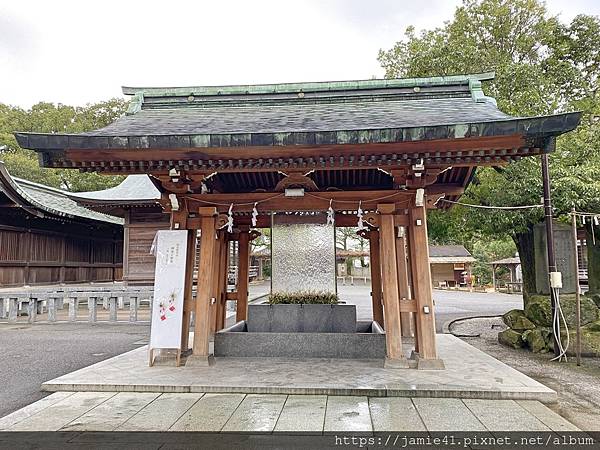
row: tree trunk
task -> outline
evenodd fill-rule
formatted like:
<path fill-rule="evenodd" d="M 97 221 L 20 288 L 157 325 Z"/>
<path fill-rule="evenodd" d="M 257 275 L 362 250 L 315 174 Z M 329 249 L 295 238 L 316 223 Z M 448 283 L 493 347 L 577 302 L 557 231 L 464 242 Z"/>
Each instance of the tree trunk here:
<path fill-rule="evenodd" d="M 593 238 L 592 233 L 591 226 L 587 224 L 586 229 L 587 257 L 588 261 L 588 276 L 589 294 L 595 294 L 600 293 L 600 235 L 597 228 L 594 230 L 595 234 L 595 239 Z"/>
<path fill-rule="evenodd" d="M 513 238 L 519 253 L 520 260 L 523 279 L 523 290 L 524 308 L 527 302 L 528 294 L 536 294 L 536 272 L 535 263 L 534 242 L 533 227 L 529 227 L 527 231 L 522 233 L 517 233 Z"/>

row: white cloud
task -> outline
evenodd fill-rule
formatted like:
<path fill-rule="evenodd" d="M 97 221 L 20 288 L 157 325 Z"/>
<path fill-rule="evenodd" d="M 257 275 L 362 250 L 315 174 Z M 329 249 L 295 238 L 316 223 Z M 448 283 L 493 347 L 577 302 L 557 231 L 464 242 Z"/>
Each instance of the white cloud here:
<path fill-rule="evenodd" d="M 302 2 L 267 0 L 243 1 L 121 1 L 109 0 L 84 2 L 63 0 L 48 2 L 21 0 L 0 6 L 0 101 L 27 107 L 40 100 L 73 104 L 83 104 L 121 95 L 120 85 L 191 85 L 357 79 L 384 75 L 376 59 L 379 48 L 388 48 L 403 35 L 405 27 L 412 24 L 419 28 L 437 27 L 450 18 L 459 0 L 431 0 L 427 2 L 382 0 L 309 0 Z M 549 6 L 553 12 L 563 11 L 563 18 L 568 21 L 576 12 L 600 13 L 598 2 L 579 0 L 564 1 L 550 0 Z"/>

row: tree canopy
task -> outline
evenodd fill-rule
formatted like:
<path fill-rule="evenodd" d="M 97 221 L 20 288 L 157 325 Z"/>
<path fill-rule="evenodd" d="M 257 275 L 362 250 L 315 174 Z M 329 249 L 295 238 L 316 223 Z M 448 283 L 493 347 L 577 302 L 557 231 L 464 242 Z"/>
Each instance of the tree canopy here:
<path fill-rule="evenodd" d="M 600 213 L 600 125 L 597 117 L 600 110 L 598 94 L 600 69 L 600 20 L 596 16 L 578 15 L 568 24 L 549 14 L 543 2 L 536 0 L 466 0 L 456 9 L 453 19 L 438 28 L 418 32 L 412 27 L 407 28 L 404 37 L 390 49 L 380 51 L 379 60 L 388 77 L 419 77 L 495 71 L 495 79 L 484 83 L 484 92 L 497 100 L 500 109 L 515 116 L 531 116 L 578 110 L 583 112 L 582 124 L 577 130 L 559 138 L 556 151 L 550 155 L 553 205 L 557 217 L 564 216 L 574 205 L 577 209 Z M 436 212 L 430 216 L 431 235 L 434 241 L 469 243 L 474 236 L 512 237 L 522 253 L 527 252 L 522 246 L 531 244 L 532 240 L 520 239 L 544 218 L 541 208 L 516 212 L 493 212 L 460 207 L 446 213 Z M 514 206 L 540 203 L 542 188 L 540 162 L 538 158 L 524 158 L 520 161 L 501 167 L 479 169 L 462 199 L 466 203 L 499 206 Z"/>
<path fill-rule="evenodd" d="M 73 170 L 66 170 L 46 169 L 39 166 L 37 155 L 33 152 L 19 147 L 13 134 L 16 131 L 52 133 L 77 133 L 104 127 L 126 112 L 127 102 L 123 99 L 115 99 L 79 107 L 41 102 L 34 105 L 28 110 L 0 103 L 0 160 L 4 161 L 11 175 L 59 188 L 75 191 L 99 190 L 116 185 L 123 179 L 117 176 L 106 176 L 95 174 L 83 174 Z"/>

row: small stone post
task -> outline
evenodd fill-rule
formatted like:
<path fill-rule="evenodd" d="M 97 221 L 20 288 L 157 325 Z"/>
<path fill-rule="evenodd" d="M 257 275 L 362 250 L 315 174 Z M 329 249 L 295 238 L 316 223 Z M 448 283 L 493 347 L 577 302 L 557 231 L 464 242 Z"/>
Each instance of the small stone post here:
<path fill-rule="evenodd" d="M 8 322 L 10 323 L 14 323 L 17 321 L 18 299 L 19 298 L 8 298 L 9 303 L 8 308 Z"/>
<path fill-rule="evenodd" d="M 68 319 L 71 322 L 75 322 L 77 319 L 77 315 L 78 299 L 77 297 L 73 297 L 68 299 L 69 308 Z"/>
<path fill-rule="evenodd" d="M 138 299 L 137 295 L 129 295 L 129 305 L 130 309 L 129 316 L 129 321 L 132 322 L 137 322 L 138 318 Z"/>
<path fill-rule="evenodd" d="M 104 296 L 102 299 L 102 305 L 104 310 L 110 309 L 109 308 L 108 301 L 108 297 Z"/>
<path fill-rule="evenodd" d="M 48 318 L 48 322 L 55 322 L 56 320 L 56 300 L 58 300 L 54 297 L 48 297 L 46 301 L 47 303 Z"/>
<path fill-rule="evenodd" d="M 109 305 L 109 321 L 112 322 L 116 322 L 117 320 L 117 297 L 116 297 L 110 296 L 112 297 L 104 297 L 108 299 Z"/>
<path fill-rule="evenodd" d="M 123 296 L 119 296 L 118 298 L 117 296 L 117 305 L 120 310 L 124 309 L 124 298 Z"/>
<path fill-rule="evenodd" d="M 28 305 L 28 323 L 34 323 L 36 322 L 37 314 L 37 299 L 33 298 L 29 298 Z"/>
<path fill-rule="evenodd" d="M 88 322 L 93 323 L 97 322 L 97 297 L 93 296 L 89 296 L 91 297 L 88 297 Z"/>
<path fill-rule="evenodd" d="M 7 317 L 7 312 L 8 308 L 7 303 L 7 299 L 2 297 L 0 297 L 0 319 L 3 319 Z"/>

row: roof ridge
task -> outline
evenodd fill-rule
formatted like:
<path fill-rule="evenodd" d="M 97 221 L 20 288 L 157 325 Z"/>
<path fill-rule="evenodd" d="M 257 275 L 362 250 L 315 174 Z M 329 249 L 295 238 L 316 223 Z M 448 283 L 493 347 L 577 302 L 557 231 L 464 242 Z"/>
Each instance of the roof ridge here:
<path fill-rule="evenodd" d="M 68 197 L 71 191 L 69 191 L 53 187 L 40 183 L 35 182 L 23 178 L 17 177 L 11 175 L 11 178 L 16 181 L 20 184 L 26 184 L 46 190 L 51 191 L 62 194 Z"/>
<path fill-rule="evenodd" d="M 132 95 L 141 94 L 148 97 L 191 96 L 230 95 L 243 95 L 275 93 L 306 92 L 319 92 L 353 90 L 374 89 L 382 89 L 398 87 L 414 87 L 424 85 L 438 85 L 469 84 L 473 81 L 486 81 L 495 78 L 495 72 L 487 72 L 476 74 L 466 74 L 426 77 L 355 80 L 349 80 L 318 82 L 304 82 L 226 85 L 190 86 L 155 87 L 141 87 L 123 86 L 122 90 L 125 95 Z"/>

